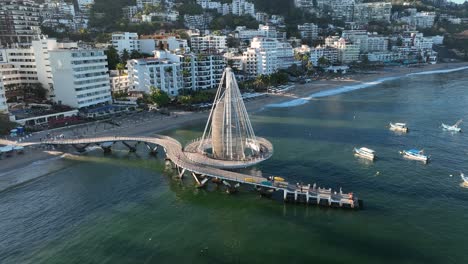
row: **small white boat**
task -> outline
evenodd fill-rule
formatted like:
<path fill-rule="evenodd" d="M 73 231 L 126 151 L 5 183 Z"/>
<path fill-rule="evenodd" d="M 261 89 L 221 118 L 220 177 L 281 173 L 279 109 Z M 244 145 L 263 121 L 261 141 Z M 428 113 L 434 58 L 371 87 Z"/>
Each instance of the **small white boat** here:
<path fill-rule="evenodd" d="M 442 124 L 442 128 L 445 130 L 455 132 L 461 132 L 461 128 L 459 126 L 462 122 L 462 120 L 457 121 L 453 126 L 452 124 L 452 126 L 444 124 L 443 122 Z"/>
<path fill-rule="evenodd" d="M 429 157 L 423 154 L 424 152 L 423 150 L 411 149 L 409 150 L 404 150 L 400 152 L 405 158 L 413 160 L 422 161 L 425 163 L 427 163 L 429 159 Z"/>
<path fill-rule="evenodd" d="M 408 128 L 406 124 L 407 123 L 390 123 L 390 130 L 401 132 L 405 132 L 404 133 L 408 132 Z"/>
<path fill-rule="evenodd" d="M 354 148 L 355 155 L 359 157 L 371 160 L 374 160 L 375 158 L 375 151 L 371 149 L 364 147 L 360 147 L 362 148 Z"/>
<path fill-rule="evenodd" d="M 468 185 L 468 179 L 467 175 L 466 177 L 462 171 L 460 174 L 460 175 L 462 179 L 463 180 L 465 185 Z"/>

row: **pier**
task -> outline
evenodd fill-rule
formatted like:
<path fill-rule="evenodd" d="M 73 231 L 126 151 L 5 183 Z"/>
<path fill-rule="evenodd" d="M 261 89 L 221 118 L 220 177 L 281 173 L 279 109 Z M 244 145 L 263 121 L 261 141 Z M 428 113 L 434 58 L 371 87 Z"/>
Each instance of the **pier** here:
<path fill-rule="evenodd" d="M 283 181 L 272 181 L 264 177 L 253 176 L 232 171 L 218 168 L 199 163 L 200 156 L 193 160 L 191 153 L 185 151 L 180 143 L 173 138 L 161 135 L 156 135 L 151 137 L 123 137 L 119 136 L 107 137 L 101 137 L 81 139 L 60 139 L 37 142 L 22 143 L 23 146 L 32 145 L 45 145 L 57 147 L 65 145 L 74 147 L 78 152 L 82 152 L 87 147 L 95 145 L 101 147 L 104 152 L 110 152 L 112 147 L 115 143 L 120 142 L 129 149 L 129 152 L 135 152 L 138 144 L 144 144 L 149 152 L 153 154 L 159 149 L 163 149 L 166 154 L 166 160 L 170 161 L 179 178 L 183 178 L 187 175 L 193 177 L 198 187 L 203 187 L 210 181 L 225 184 L 228 188 L 229 192 L 234 192 L 242 185 L 248 185 L 264 193 L 281 192 L 285 202 L 301 203 L 309 205 L 316 205 L 330 207 L 348 208 L 357 209 L 361 207 L 359 198 L 352 193 L 337 192 L 330 189 L 317 187 L 316 185 L 293 184 Z"/>

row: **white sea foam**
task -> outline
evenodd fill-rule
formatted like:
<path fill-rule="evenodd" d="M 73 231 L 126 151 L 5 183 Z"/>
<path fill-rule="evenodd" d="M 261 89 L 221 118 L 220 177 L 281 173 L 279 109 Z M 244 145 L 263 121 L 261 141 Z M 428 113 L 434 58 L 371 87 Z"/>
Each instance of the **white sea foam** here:
<path fill-rule="evenodd" d="M 398 79 L 415 75 L 435 74 L 442 73 L 448 73 L 468 69 L 468 66 L 451 69 L 437 70 L 406 74 L 401 76 L 380 78 L 374 81 L 360 83 L 360 84 L 344 86 L 329 90 L 318 92 L 312 94 L 307 97 L 301 98 L 296 99 L 280 103 L 270 104 L 266 107 L 275 108 L 285 108 L 298 106 L 303 105 L 307 103 L 314 98 L 318 98 L 336 95 L 353 91 L 368 88 L 380 84 L 384 82 Z"/>
<path fill-rule="evenodd" d="M 468 66 L 464 66 L 464 67 L 450 69 L 440 70 L 426 71 L 422 72 L 412 73 L 406 74 L 406 76 L 421 75 L 434 74 L 443 73 L 447 73 L 459 71 L 463 70 L 468 69 Z"/>

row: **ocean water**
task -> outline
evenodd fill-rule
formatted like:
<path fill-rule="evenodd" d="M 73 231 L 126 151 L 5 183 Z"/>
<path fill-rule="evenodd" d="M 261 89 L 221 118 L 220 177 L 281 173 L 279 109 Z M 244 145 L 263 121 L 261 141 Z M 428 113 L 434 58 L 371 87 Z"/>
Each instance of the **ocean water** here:
<path fill-rule="evenodd" d="M 453 123 L 468 116 L 468 71 L 461 71 L 408 76 L 374 83 L 361 89 L 341 90 L 304 99 L 305 103 L 288 102 L 268 108 L 251 116 L 256 134 L 268 138 L 275 145 L 275 154 L 271 159 L 245 172 L 260 175 L 279 175 L 293 182 L 316 183 L 320 186 L 351 191 L 364 200 L 365 210 L 355 211 L 309 207 L 303 205 L 285 204 L 277 200 L 264 198 L 252 191 L 245 190 L 233 196 L 212 185 L 206 190 L 195 189 L 189 177 L 181 182 L 173 179 L 173 172 L 166 168 L 163 155 L 152 157 L 142 150 L 135 154 L 130 154 L 122 148 L 109 155 L 96 151 L 82 156 L 70 155 L 54 161 L 55 167 L 43 177 L 0 193 L 0 263 L 285 263 L 466 263 L 468 259 L 468 189 L 461 185 L 460 171 L 468 172 L 468 133 L 449 133 L 440 128 L 441 123 Z M 422 148 L 433 159 L 427 165 L 401 158 L 398 151 L 410 148 Z M 202 124 L 166 133 L 184 142 L 201 135 L 203 128 Z M 363 145 L 376 150 L 378 158 L 373 164 L 353 157 L 352 149 Z M 395 134 L 387 129 L 390 121 L 409 123 L 409 134 Z M 468 130 L 466 123 L 461 129 Z"/>

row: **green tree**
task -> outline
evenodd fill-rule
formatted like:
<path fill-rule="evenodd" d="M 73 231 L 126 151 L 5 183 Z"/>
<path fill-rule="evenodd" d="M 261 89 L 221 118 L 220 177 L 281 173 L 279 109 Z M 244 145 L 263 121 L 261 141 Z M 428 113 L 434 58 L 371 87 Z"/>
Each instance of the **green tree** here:
<path fill-rule="evenodd" d="M 130 59 L 138 59 L 143 57 L 143 56 L 140 52 L 136 50 L 132 50 L 130 54 Z"/>
<path fill-rule="evenodd" d="M 128 63 L 126 62 L 130 59 L 130 55 L 127 49 L 124 49 L 120 58 L 121 62 L 124 63 Z"/>
<path fill-rule="evenodd" d="M 329 60 L 323 56 L 318 59 L 318 64 L 320 67 L 324 67 L 329 65 Z"/>
<path fill-rule="evenodd" d="M 125 69 L 125 64 L 123 63 L 118 63 L 116 66 L 116 70 L 117 70 L 119 71 L 119 75 L 123 74 L 122 73 Z"/>
<path fill-rule="evenodd" d="M 108 66 L 110 70 L 115 70 L 117 65 L 120 61 L 119 55 L 116 49 L 112 46 L 110 46 L 105 52 L 105 53 L 107 56 Z"/>
<path fill-rule="evenodd" d="M 167 93 L 153 86 L 151 86 L 150 89 L 150 100 L 155 104 L 160 107 L 164 107 L 168 105 L 170 102 L 170 98 Z"/>

